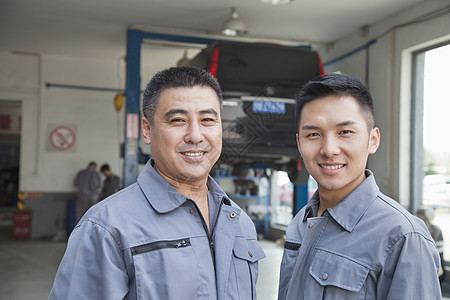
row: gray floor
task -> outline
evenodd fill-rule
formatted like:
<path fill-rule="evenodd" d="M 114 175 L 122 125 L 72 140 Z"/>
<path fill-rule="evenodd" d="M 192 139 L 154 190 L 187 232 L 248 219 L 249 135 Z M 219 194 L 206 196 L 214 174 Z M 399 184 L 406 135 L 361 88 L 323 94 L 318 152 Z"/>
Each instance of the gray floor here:
<path fill-rule="evenodd" d="M 64 252 L 66 246 L 66 242 L 54 242 L 50 240 L 15 240 L 9 239 L 11 227 L 1 227 L 0 232 L 0 299 L 20 300 L 41 299 L 47 299 L 56 270 Z"/>
<path fill-rule="evenodd" d="M 258 299 L 261 300 L 272 300 L 277 299 L 278 291 L 279 270 L 283 251 L 283 247 L 278 246 L 273 242 L 264 240 L 259 242 L 264 250 L 266 254 L 266 258 L 262 260 L 259 265 L 259 274 L 257 284 L 256 286 Z"/>

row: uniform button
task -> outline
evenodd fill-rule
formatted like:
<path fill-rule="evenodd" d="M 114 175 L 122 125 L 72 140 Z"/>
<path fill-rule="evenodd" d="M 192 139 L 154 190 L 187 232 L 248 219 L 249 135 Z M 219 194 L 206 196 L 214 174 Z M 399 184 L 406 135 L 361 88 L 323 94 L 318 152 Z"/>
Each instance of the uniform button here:
<path fill-rule="evenodd" d="M 311 228 L 315 225 L 314 224 L 312 221 L 311 223 L 309 223 L 308 227 Z"/>
<path fill-rule="evenodd" d="M 251 251 L 248 251 L 249 256 L 252 257 L 253 257 L 253 255 Z"/>
<path fill-rule="evenodd" d="M 236 213 L 234 211 L 230 213 L 230 217 L 233 218 L 237 217 L 236 216 Z"/>
<path fill-rule="evenodd" d="M 324 280 L 327 280 L 328 276 L 327 272 L 326 274 L 325 272 L 322 276 L 323 281 Z"/>
<path fill-rule="evenodd" d="M 190 211 L 190 214 L 194 214 L 195 213 L 194 209 L 190 209 L 189 213 Z"/>

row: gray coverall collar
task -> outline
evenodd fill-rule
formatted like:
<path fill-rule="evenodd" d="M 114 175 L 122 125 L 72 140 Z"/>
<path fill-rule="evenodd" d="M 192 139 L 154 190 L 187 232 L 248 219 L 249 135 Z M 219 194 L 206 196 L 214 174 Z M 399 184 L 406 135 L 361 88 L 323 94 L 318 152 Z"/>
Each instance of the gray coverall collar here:
<path fill-rule="evenodd" d="M 152 166 L 152 161 L 149 160 L 142 171 L 137 180 L 138 184 L 151 206 L 159 213 L 167 213 L 181 206 L 189 198 L 177 192 L 174 187 L 161 177 Z M 230 201 L 225 193 L 220 188 L 210 175 L 207 184 L 209 191 L 218 206 L 223 199 L 225 205 L 231 205 Z M 146 182 L 153 182 L 156 184 L 149 186 Z M 156 186 L 160 188 L 155 188 Z"/>
<path fill-rule="evenodd" d="M 358 222 L 376 198 L 380 189 L 377 187 L 374 176 L 370 170 L 366 170 L 366 179 L 345 198 L 339 203 L 333 207 L 327 209 L 325 213 L 328 213 L 341 227 L 350 232 L 354 229 Z M 309 201 L 305 210 L 305 214 L 303 218 L 303 222 L 306 222 L 307 218 L 314 216 L 316 216 L 319 204 L 319 195 L 317 190 Z M 370 201 L 363 201 L 360 199 L 370 199 Z"/>

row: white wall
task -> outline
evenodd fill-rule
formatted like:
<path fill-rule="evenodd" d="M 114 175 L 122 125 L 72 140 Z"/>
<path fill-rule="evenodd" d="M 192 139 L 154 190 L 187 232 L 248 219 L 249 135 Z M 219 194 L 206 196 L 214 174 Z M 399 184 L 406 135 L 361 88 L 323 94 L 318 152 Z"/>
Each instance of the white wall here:
<path fill-rule="evenodd" d="M 1 72 L 0 80 L 3 84 L 0 89 L 0 98 L 19 100 L 23 103 L 23 123 L 21 139 L 20 191 L 35 191 L 50 192 L 73 191 L 72 180 L 77 170 L 85 167 L 90 160 L 95 160 L 100 164 L 105 162 L 109 163 L 114 171 L 120 173 L 119 164 L 119 144 L 123 137 L 117 135 L 118 124 L 123 133 L 123 117 L 118 118 L 113 106 L 114 93 L 45 87 L 45 83 L 51 83 L 100 87 L 118 87 L 115 63 L 103 62 L 74 58 L 17 54 L 4 52 L 0 57 Z M 75 151 L 47 151 L 48 135 L 47 128 L 48 124 L 73 124 L 76 128 L 76 134 Z M 38 89 L 39 75 L 41 73 L 41 83 Z"/>
<path fill-rule="evenodd" d="M 123 118 L 122 113 L 117 113 L 113 107 L 114 92 L 110 92 L 44 87 L 42 91 L 42 119 L 40 131 L 40 137 L 43 141 L 41 147 L 39 174 L 29 184 L 25 189 L 35 189 L 40 187 L 45 191 L 66 191 L 72 189 L 72 181 L 78 169 L 85 168 L 90 160 L 94 160 L 100 165 L 105 162 L 110 164 L 113 171 L 120 174 L 121 164 L 119 160 L 119 144 L 123 139 L 121 135 L 123 131 Z M 43 56 L 43 83 L 51 83 L 95 87 L 118 88 L 120 84 L 117 74 L 115 62 L 91 61 L 85 59 L 49 56 Z M 48 151 L 48 126 L 53 124 L 73 124 L 76 129 L 76 148 L 74 152 L 65 151 L 53 152 Z M 121 81 L 125 76 L 121 74 Z"/>
<path fill-rule="evenodd" d="M 57 56 L 42 54 L 21 53 L 2 51 L 0 55 L 0 100 L 16 100 L 22 103 L 23 124 L 21 138 L 21 151 L 20 190 L 36 192 L 75 192 L 72 182 L 77 170 L 86 167 L 89 161 L 93 160 L 100 164 L 109 163 L 113 171 L 122 176 L 123 159 L 119 158 L 120 145 L 123 141 L 124 129 L 124 106 L 118 114 L 113 107 L 114 92 L 52 87 L 46 87 L 46 83 L 68 85 L 120 89 L 125 89 L 125 63 L 123 57 L 107 60 Z M 141 87 L 144 89 L 149 79 L 158 71 L 164 68 L 175 65 L 177 60 L 181 58 L 184 50 L 180 48 L 167 47 L 151 48 L 143 46 Z M 49 137 L 48 127 L 56 124 L 74 126 L 76 133 L 76 141 L 74 147 L 67 151 L 49 151 L 48 141 Z M 143 150 L 149 154 L 148 146 L 141 143 Z M 190 50 L 189 57 L 195 53 Z"/>
<path fill-rule="evenodd" d="M 318 48 L 324 62 L 330 61 L 354 50 L 373 39 L 378 41 L 368 48 L 369 65 L 367 70 L 369 87 L 374 98 L 376 125 L 381 131 L 381 145 L 376 154 L 369 159 L 369 168 L 374 171 L 377 181 L 382 191 L 400 202 L 404 207 L 409 205 L 410 175 L 410 138 L 411 78 L 411 52 L 415 50 L 450 39 L 450 13 L 421 23 L 399 26 L 398 25 L 409 22 L 419 17 L 449 6 L 449 2 L 445 0 L 424 1 L 421 4 L 369 26 L 369 32 L 367 36 L 363 36 L 361 30 L 341 39 L 327 48 Z M 365 62 L 367 52 L 362 51 L 327 66 L 325 72 L 339 71 L 365 80 L 366 69 Z"/>

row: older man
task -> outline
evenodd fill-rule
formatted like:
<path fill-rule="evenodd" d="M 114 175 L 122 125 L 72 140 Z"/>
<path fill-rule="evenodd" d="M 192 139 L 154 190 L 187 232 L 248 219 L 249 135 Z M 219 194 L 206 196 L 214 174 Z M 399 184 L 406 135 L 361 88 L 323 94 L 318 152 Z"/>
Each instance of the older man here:
<path fill-rule="evenodd" d="M 256 233 L 252 221 L 220 188 L 208 174 L 220 155 L 222 144 L 221 108 L 222 94 L 217 81 L 206 71 L 190 67 L 178 67 L 165 70 L 155 75 L 149 83 L 144 94 L 142 129 L 145 143 L 150 145 L 152 157 L 134 184 L 102 201 L 87 212 L 70 237 L 67 249 L 56 276 L 49 299 L 256 299 L 255 290 L 258 260 L 265 256 L 256 239 Z"/>

